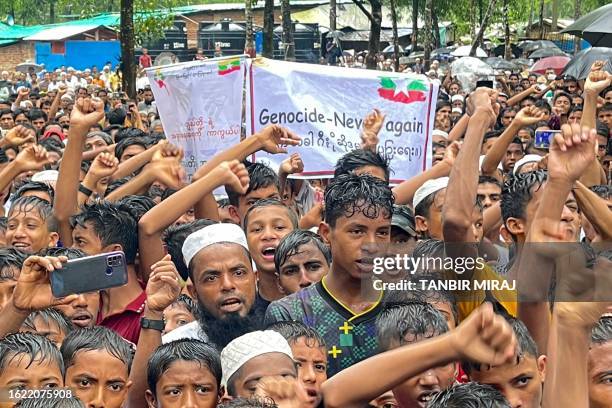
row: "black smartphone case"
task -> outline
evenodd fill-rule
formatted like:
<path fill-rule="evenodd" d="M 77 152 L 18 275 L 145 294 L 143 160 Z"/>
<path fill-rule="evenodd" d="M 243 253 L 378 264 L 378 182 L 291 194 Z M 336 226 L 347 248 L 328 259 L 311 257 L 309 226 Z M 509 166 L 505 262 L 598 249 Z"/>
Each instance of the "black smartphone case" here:
<path fill-rule="evenodd" d="M 51 290 L 54 297 L 64 297 L 71 294 L 76 294 L 92 292 L 122 286 L 127 284 L 127 267 L 124 253 L 119 251 L 71 260 L 66 263 L 62 269 L 55 270 L 50 274 Z"/>

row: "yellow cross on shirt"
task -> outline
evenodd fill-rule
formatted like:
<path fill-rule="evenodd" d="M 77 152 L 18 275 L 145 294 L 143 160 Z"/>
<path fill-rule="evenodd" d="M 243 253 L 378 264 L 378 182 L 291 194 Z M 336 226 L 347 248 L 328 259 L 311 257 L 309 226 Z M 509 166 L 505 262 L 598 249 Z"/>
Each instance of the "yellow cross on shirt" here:
<path fill-rule="evenodd" d="M 328 351 L 328 354 L 331 354 L 333 358 L 337 358 L 337 355 L 342 353 L 342 350 L 339 349 L 334 345 L 331 350 Z"/>
<path fill-rule="evenodd" d="M 349 334 L 349 331 L 353 329 L 353 327 L 348 325 L 348 322 L 345 321 L 344 325 L 340 327 L 339 326 L 339 330 L 343 331 L 345 335 Z"/>

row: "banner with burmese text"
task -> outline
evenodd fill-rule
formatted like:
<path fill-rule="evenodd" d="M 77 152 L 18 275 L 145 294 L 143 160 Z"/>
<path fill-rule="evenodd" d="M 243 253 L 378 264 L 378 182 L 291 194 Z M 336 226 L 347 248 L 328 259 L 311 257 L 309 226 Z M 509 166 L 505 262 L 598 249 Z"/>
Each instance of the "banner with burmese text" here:
<path fill-rule="evenodd" d="M 379 151 L 391 160 L 392 182 L 399 182 L 417 175 L 431 166 L 431 134 L 434 123 L 438 86 L 428 81 L 426 77 L 418 75 L 277 61 L 260 58 L 247 63 L 247 130 L 252 134 L 269 125 L 276 124 L 286 127 L 298 134 L 302 139 L 298 146 L 288 148 L 288 153 L 300 152 L 306 169 L 300 176 L 305 178 L 324 177 L 332 175 L 335 164 L 342 155 L 360 146 L 360 132 L 365 116 L 375 108 L 379 109 L 387 116 L 380 134 Z M 284 156 L 257 153 L 256 160 L 266 162 L 277 169 Z"/>
<path fill-rule="evenodd" d="M 165 134 L 169 141 L 184 148 L 185 154 L 183 163 L 190 180 L 195 170 L 219 152 L 239 143 L 242 129 L 243 101 L 243 92 L 245 77 L 245 56 L 235 56 L 196 61 L 148 68 L 146 72 L 149 79 Z"/>

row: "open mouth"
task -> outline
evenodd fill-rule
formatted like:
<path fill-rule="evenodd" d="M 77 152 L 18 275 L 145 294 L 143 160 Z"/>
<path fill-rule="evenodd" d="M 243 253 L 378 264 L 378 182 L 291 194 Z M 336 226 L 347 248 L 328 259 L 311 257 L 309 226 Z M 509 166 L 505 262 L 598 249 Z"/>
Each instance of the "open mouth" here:
<path fill-rule="evenodd" d="M 31 246 L 29 243 L 21 242 L 13 242 L 12 245 L 15 248 L 22 250 L 26 250 L 31 248 Z"/>
<path fill-rule="evenodd" d="M 235 298 L 229 298 L 220 303 L 220 309 L 226 312 L 235 312 L 241 309 L 242 305 L 242 303 L 240 299 L 233 297 Z"/>
<path fill-rule="evenodd" d="M 268 261 L 274 261 L 274 257 L 276 249 L 276 247 L 272 246 L 268 246 L 270 247 L 265 247 L 261 252 L 263 256 L 264 259 Z"/>
<path fill-rule="evenodd" d="M 426 407 L 433 398 L 437 393 L 437 391 L 426 391 L 428 392 L 421 393 L 417 399 L 417 400 L 421 406 Z"/>
<path fill-rule="evenodd" d="M 92 316 L 88 313 L 80 313 L 82 314 L 77 314 L 72 317 L 71 320 L 74 324 L 80 327 L 87 327 L 90 323 L 92 320 Z"/>

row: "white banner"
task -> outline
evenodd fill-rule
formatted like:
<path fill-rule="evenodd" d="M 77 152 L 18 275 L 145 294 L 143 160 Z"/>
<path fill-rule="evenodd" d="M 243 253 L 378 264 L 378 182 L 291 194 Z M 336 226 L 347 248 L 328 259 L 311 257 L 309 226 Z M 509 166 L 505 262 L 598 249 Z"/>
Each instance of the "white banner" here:
<path fill-rule="evenodd" d="M 380 134 L 379 151 L 391 160 L 392 182 L 396 183 L 419 174 L 431 166 L 431 134 L 434 123 L 438 86 L 428 81 L 426 77 L 418 75 L 285 62 L 258 58 L 248 65 L 247 128 L 251 134 L 271 124 L 279 124 L 297 133 L 302 139 L 299 146 L 287 148 L 289 153 L 299 152 L 305 164 L 304 176 L 332 176 L 335 164 L 342 155 L 360 146 L 360 132 L 365 116 L 374 108 L 378 108 L 387 116 Z M 285 157 L 258 153 L 255 159 L 267 162 L 276 170 Z"/>
<path fill-rule="evenodd" d="M 239 142 L 242 128 L 242 110 L 245 73 L 245 56 L 235 56 L 175 64 L 150 68 L 146 70 L 156 102 L 165 133 L 169 141 L 184 148 L 185 156 L 183 163 L 190 180 L 195 170 L 219 152 Z"/>

